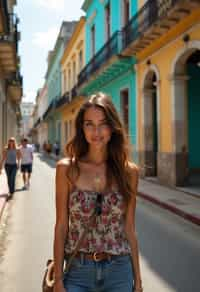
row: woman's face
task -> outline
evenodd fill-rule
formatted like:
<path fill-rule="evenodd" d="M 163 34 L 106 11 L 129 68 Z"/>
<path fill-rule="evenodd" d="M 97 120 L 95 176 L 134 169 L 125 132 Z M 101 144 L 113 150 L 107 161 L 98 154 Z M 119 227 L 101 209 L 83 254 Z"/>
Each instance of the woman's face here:
<path fill-rule="evenodd" d="M 109 125 L 104 113 L 103 110 L 100 109 L 96 107 L 92 107 L 88 109 L 87 109 L 84 114 L 83 125 L 83 130 L 85 137 L 86 141 L 90 144 L 90 146 L 101 148 L 106 146 L 110 139 L 112 133 L 110 125 Z"/>
<path fill-rule="evenodd" d="M 10 148 L 14 148 L 15 142 L 14 140 L 10 139 L 8 142 L 8 144 Z"/>

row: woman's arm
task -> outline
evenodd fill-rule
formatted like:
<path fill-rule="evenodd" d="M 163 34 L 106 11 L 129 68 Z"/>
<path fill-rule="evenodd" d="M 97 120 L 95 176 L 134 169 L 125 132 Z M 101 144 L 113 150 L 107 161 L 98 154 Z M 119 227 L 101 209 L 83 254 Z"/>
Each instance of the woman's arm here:
<path fill-rule="evenodd" d="M 70 186 L 66 175 L 69 168 L 69 166 L 66 159 L 63 159 L 57 163 L 56 172 L 56 220 L 54 236 L 54 258 L 55 266 L 54 264 L 55 280 L 54 291 L 64 292 L 63 281 L 63 275 L 64 253 L 64 247 L 67 236 L 68 230 L 68 195 L 70 190 Z"/>
<path fill-rule="evenodd" d="M 135 220 L 136 200 L 137 190 L 139 174 L 138 168 L 134 165 L 130 165 L 131 177 L 131 181 L 134 192 L 131 198 L 127 208 L 126 218 L 125 225 L 125 232 L 131 248 L 132 264 L 134 272 L 134 282 L 135 292 L 142 292 L 142 284 L 140 268 L 139 259 L 139 253 L 138 244 L 135 227 Z"/>

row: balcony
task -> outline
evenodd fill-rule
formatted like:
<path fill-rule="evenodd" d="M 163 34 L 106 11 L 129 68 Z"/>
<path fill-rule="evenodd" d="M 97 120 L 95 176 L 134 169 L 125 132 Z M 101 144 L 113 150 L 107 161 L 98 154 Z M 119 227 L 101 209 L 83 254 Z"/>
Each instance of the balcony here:
<path fill-rule="evenodd" d="M 198 8 L 200 8 L 200 1 L 198 0 L 149 0 L 138 12 L 137 14 L 133 16 L 123 30 L 123 55 L 130 56 L 128 55 L 133 55 L 149 46 L 155 39 L 157 39 L 172 28 L 178 23 L 182 20 L 193 11 Z"/>
<path fill-rule="evenodd" d="M 15 102 L 19 102 L 21 100 L 23 92 L 23 80 L 22 76 L 18 73 L 13 73 L 7 80 L 7 93 L 10 99 Z"/>
<path fill-rule="evenodd" d="M 130 57 L 125 57 L 120 54 L 122 47 L 122 40 L 123 40 L 121 31 L 116 31 L 112 36 L 98 52 L 94 56 L 91 60 L 83 69 L 78 76 L 78 82 L 76 90 L 78 94 L 88 94 L 93 91 L 99 89 L 105 82 L 109 82 L 114 78 L 120 73 L 122 73 L 127 70 L 127 65 L 129 68 L 131 64 L 132 66 L 132 61 Z"/>
<path fill-rule="evenodd" d="M 79 86 L 89 79 L 90 75 L 94 73 L 103 65 L 108 62 L 108 61 L 112 56 L 117 55 L 120 51 L 119 45 L 120 43 L 121 32 L 118 31 L 113 34 L 113 35 L 109 40 L 94 56 L 91 60 L 83 69 L 78 76 L 78 86 Z"/>
<path fill-rule="evenodd" d="M 55 100 L 52 100 L 48 106 L 46 110 L 43 115 L 42 119 L 45 120 L 51 111 L 52 110 L 54 109 L 55 105 Z"/>
<path fill-rule="evenodd" d="M 17 44 L 20 38 L 20 34 L 17 30 L 18 19 L 15 14 L 8 14 L 8 30 L 4 33 L 0 33 L 0 60 L 1 68 L 6 75 L 9 76 L 9 74 L 16 71 L 18 63 L 17 50 L 18 52 L 18 46 Z"/>
<path fill-rule="evenodd" d="M 37 128 L 37 127 L 40 123 L 41 122 L 41 118 L 38 118 L 33 127 L 33 128 Z"/>
<path fill-rule="evenodd" d="M 70 98 L 68 90 L 67 92 L 65 92 L 61 98 L 57 99 L 56 104 L 56 108 L 58 108 L 64 105 L 69 103 L 70 102 Z"/>
<path fill-rule="evenodd" d="M 71 99 L 73 99 L 78 95 L 77 90 L 77 86 L 76 85 L 72 88 L 71 93 Z"/>

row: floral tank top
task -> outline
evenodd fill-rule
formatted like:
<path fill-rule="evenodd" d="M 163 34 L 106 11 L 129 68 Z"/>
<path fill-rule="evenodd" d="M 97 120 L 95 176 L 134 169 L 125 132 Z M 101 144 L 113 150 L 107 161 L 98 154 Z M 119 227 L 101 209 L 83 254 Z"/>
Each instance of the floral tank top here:
<path fill-rule="evenodd" d="M 96 221 L 92 226 L 89 222 L 96 205 L 97 193 L 94 191 L 76 189 L 70 193 L 69 200 L 69 225 L 68 238 L 65 247 L 65 253 L 70 254 L 74 250 L 79 239 L 86 225 L 89 224 L 90 227 L 83 240 L 79 250 L 80 251 L 88 253 L 97 252 L 104 252 L 112 254 L 125 254 L 130 253 L 130 246 L 125 236 L 124 227 L 124 213 L 125 207 L 122 195 L 117 191 L 112 191 L 103 193 L 102 204 L 102 211 L 100 215 L 96 217 Z"/>

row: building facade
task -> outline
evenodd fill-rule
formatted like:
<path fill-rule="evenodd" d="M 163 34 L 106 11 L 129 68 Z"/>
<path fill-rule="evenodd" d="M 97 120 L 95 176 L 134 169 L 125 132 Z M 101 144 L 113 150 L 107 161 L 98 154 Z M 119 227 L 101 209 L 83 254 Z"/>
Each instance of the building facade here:
<path fill-rule="evenodd" d="M 19 68 L 20 59 L 18 55 L 18 43 L 20 36 L 18 29 L 18 25 L 19 19 L 14 12 L 14 6 L 16 3 L 16 1 L 7 0 L 5 1 L 1 1 L 0 10 L 0 154 L 5 144 L 6 144 L 9 137 L 12 136 L 19 138 L 19 131 L 21 115 L 20 110 L 20 103 L 22 96 L 22 79 Z"/>
<path fill-rule="evenodd" d="M 31 127 L 30 120 L 34 110 L 35 104 L 32 102 L 23 102 L 20 104 L 20 108 L 22 117 L 20 124 L 21 124 L 20 129 L 20 136 L 21 138 L 26 137 L 26 139 L 29 135 Z"/>
<path fill-rule="evenodd" d="M 142 171 L 142 175 L 146 177 L 154 177 L 164 184 L 173 185 L 184 185 L 190 183 L 190 176 L 194 173 L 200 173 L 200 160 L 198 152 L 200 145 L 200 139 L 198 134 L 200 122 L 200 88 L 197 81 L 200 80 L 200 1 L 161 0 L 157 1 L 144 1 L 140 0 L 138 3 L 138 12 L 129 22 L 123 31 L 124 35 L 123 52 L 124 56 L 136 55 L 137 63 L 135 67 L 137 75 L 137 96 L 138 150 L 139 162 Z"/>
<path fill-rule="evenodd" d="M 61 67 L 60 63 L 66 44 L 70 38 L 73 31 L 76 23 L 75 21 L 67 22 L 63 22 L 58 36 L 55 45 L 54 50 L 49 53 L 48 60 L 48 67 L 47 72 L 45 77 L 46 81 L 48 96 L 48 106 L 44 117 L 48 125 L 48 140 L 52 145 L 56 140 L 60 145 L 61 139 L 61 117 L 60 112 L 55 110 L 56 103 L 61 97 Z"/>
<path fill-rule="evenodd" d="M 136 126 L 136 76 L 134 67 L 135 61 L 134 56 L 122 56 L 123 35 L 122 32 L 123 27 L 128 23 L 131 16 L 135 14 L 137 10 L 137 1 L 108 0 L 102 1 L 97 0 L 91 1 L 88 0 L 83 3 L 82 9 L 86 12 L 86 23 L 85 28 L 86 42 L 86 65 L 80 73 L 78 78 L 79 94 L 82 95 L 89 95 L 98 91 L 103 91 L 111 96 L 116 107 L 120 113 L 134 150 L 137 143 Z M 135 160 L 137 161 L 137 153 L 135 150 L 133 154 Z"/>
<path fill-rule="evenodd" d="M 59 111 L 61 115 L 61 150 L 64 154 L 64 149 L 66 144 L 70 138 L 73 133 L 73 129 L 74 119 L 77 112 L 84 99 L 83 97 L 78 95 L 77 90 L 77 85 L 78 75 L 82 70 L 85 63 L 85 18 L 81 17 L 77 23 L 75 27 L 74 31 L 68 43 L 65 48 L 61 61 L 62 83 L 62 99 L 58 101 L 56 107 L 58 112 Z"/>

